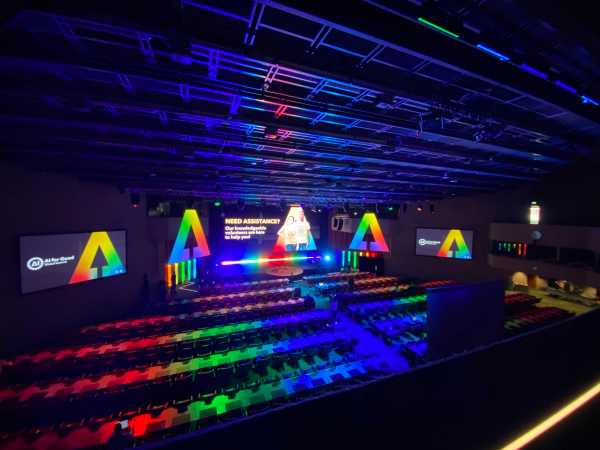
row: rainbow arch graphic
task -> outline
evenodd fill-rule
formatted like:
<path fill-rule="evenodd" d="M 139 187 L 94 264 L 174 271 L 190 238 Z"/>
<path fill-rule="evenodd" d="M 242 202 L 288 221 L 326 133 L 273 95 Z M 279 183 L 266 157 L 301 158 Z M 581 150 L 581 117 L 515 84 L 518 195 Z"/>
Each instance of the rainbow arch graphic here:
<path fill-rule="evenodd" d="M 173 264 L 192 259 L 210 255 L 210 251 L 206 240 L 205 235 L 196 210 L 194 209 L 188 209 L 184 211 L 176 239 L 169 258 L 168 263 Z M 191 250 L 185 247 L 190 231 L 193 232 L 196 244 Z"/>
<path fill-rule="evenodd" d="M 92 232 L 87 242 L 68 283 L 73 284 L 81 282 L 110 276 L 120 274 L 125 272 L 125 268 L 118 253 L 110 239 L 108 232 L 104 231 Z M 108 264 L 101 268 L 101 274 L 98 273 L 98 268 L 91 267 L 99 249 L 101 250 Z"/>
<path fill-rule="evenodd" d="M 386 242 L 376 215 L 372 212 L 368 212 L 363 215 L 351 242 L 349 248 L 351 250 L 366 250 L 376 252 L 382 252 L 386 253 L 389 252 L 389 248 Z M 368 244 L 364 239 L 365 234 L 370 229 L 375 242 L 371 242 L 369 248 L 367 248 Z"/>
<path fill-rule="evenodd" d="M 438 257 L 454 258 L 459 259 L 471 259 L 471 253 L 465 241 L 461 230 L 457 229 L 450 229 L 437 254 Z M 456 243 L 457 250 L 451 250 L 453 243 Z"/>

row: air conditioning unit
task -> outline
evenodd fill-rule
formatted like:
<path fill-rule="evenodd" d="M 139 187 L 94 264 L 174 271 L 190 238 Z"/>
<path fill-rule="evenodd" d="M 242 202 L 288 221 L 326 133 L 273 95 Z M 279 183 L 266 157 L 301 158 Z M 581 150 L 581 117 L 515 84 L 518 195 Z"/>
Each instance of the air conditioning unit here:
<path fill-rule="evenodd" d="M 352 233 L 356 227 L 357 223 L 357 219 L 352 219 L 346 214 L 336 214 L 331 219 L 331 230 L 335 231 L 348 233 Z"/>

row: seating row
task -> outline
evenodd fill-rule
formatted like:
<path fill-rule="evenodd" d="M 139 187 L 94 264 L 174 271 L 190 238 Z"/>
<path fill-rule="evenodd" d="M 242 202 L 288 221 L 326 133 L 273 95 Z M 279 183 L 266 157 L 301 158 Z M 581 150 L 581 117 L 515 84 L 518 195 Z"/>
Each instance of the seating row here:
<path fill-rule="evenodd" d="M 530 309 L 518 312 L 512 315 L 506 320 L 504 325 L 505 331 L 509 334 L 514 334 L 524 332 L 534 328 L 547 325 L 566 318 L 572 316 L 572 314 L 562 309 L 554 307 L 531 307 Z"/>
<path fill-rule="evenodd" d="M 419 287 L 426 288 L 434 288 L 452 285 L 457 283 L 456 281 L 452 280 L 434 280 L 430 281 L 424 282 L 418 284 Z"/>
<path fill-rule="evenodd" d="M 190 294 L 195 296 L 200 295 L 221 294 L 256 290 L 261 289 L 268 289 L 287 286 L 286 285 L 290 283 L 288 278 L 275 278 L 277 279 L 260 280 L 235 283 L 213 283 L 206 285 L 196 285 L 190 288 L 196 292 L 192 294 Z"/>
<path fill-rule="evenodd" d="M 90 414 L 103 416 L 109 414 L 130 415 L 143 410 L 152 412 L 169 405 L 182 406 L 196 399 L 206 400 L 220 394 L 234 396 L 237 391 L 247 385 L 257 387 L 259 382 L 264 383 L 285 377 L 299 371 L 323 366 L 357 357 L 352 352 L 353 343 L 346 339 L 336 339 L 307 346 L 284 352 L 276 352 L 254 359 L 248 359 L 180 373 L 174 376 L 157 378 L 147 382 L 125 383 L 110 383 L 110 388 L 94 390 L 90 389 L 78 394 L 70 393 L 67 388 L 60 389 L 50 396 L 52 389 L 57 386 L 51 386 L 46 398 L 36 394 L 24 402 L 18 402 L 18 398 L 13 397 L 0 404 L 0 410 L 10 409 L 11 414 L 1 423 L 2 430 L 18 429 L 24 423 L 36 426 L 47 426 L 65 421 L 82 420 L 88 418 Z"/>
<path fill-rule="evenodd" d="M 336 387 L 344 387 L 366 379 L 371 379 L 382 373 L 387 373 L 387 369 L 373 360 L 359 360 L 305 373 L 301 375 L 262 385 L 257 390 L 249 389 L 242 389 L 233 396 L 219 395 L 207 401 L 196 401 L 191 403 L 183 410 L 173 407 L 168 407 L 153 414 L 146 412 L 130 417 L 129 423 L 135 437 L 140 443 L 183 432 L 189 431 L 191 426 L 198 427 L 208 426 L 217 422 L 242 417 L 266 406 L 278 403 L 283 404 Z M 112 433 L 114 426 L 120 418 L 109 417 L 99 418 L 94 426 L 75 423 L 66 425 L 60 430 L 44 430 L 33 440 L 23 432 L 10 436 L 4 445 L 4 449 L 36 449 L 59 448 L 67 450 L 77 448 L 98 446 L 106 443 Z"/>
<path fill-rule="evenodd" d="M 346 306 L 346 310 L 357 319 L 362 320 L 367 319 L 371 316 L 376 314 L 385 315 L 394 312 L 419 312 L 427 309 L 426 294 L 407 297 L 403 297 L 390 300 L 382 300 L 362 303 L 350 304 Z"/>
<path fill-rule="evenodd" d="M 230 307 L 247 304 L 258 303 L 264 303 L 278 300 L 291 298 L 294 293 L 294 288 L 277 288 L 226 294 L 222 294 L 210 296 L 189 298 L 172 301 L 161 305 L 157 305 L 152 308 L 152 311 L 160 310 L 161 311 L 198 311 L 226 307 Z"/>
<path fill-rule="evenodd" d="M 281 339 L 284 332 L 287 336 L 298 333 L 306 334 L 323 328 L 331 321 L 331 312 L 323 310 L 314 310 L 253 321 L 237 323 L 173 334 L 151 337 L 142 337 L 113 343 L 81 347 L 74 347 L 29 355 L 22 355 L 14 360 L 5 362 L 2 373 L 2 380 L 6 382 L 24 382 L 36 379 L 96 373 L 112 369 L 116 367 L 124 368 L 137 367 L 152 361 L 169 361 L 190 358 L 266 342 L 270 340 Z"/>
<path fill-rule="evenodd" d="M 369 302 L 381 299 L 396 299 L 416 296 L 424 294 L 424 289 L 417 287 L 408 287 L 408 285 L 402 285 L 398 286 L 394 286 L 374 288 L 356 291 L 339 293 L 334 296 L 340 305 L 349 305 L 354 303 Z"/>
<path fill-rule="evenodd" d="M 505 307 L 506 312 L 509 314 L 527 309 L 533 305 L 540 302 L 539 298 L 523 293 L 513 293 L 505 295 L 504 301 Z"/>
<path fill-rule="evenodd" d="M 12 403 L 11 398 L 17 398 L 19 402 L 26 402 L 39 399 L 47 400 L 59 397 L 67 398 L 93 391 L 100 391 L 109 390 L 116 387 L 121 388 L 126 385 L 144 383 L 206 368 L 229 364 L 233 364 L 246 360 L 251 360 L 277 353 L 284 353 L 307 348 L 331 345 L 339 345 L 353 341 L 351 337 L 339 332 L 325 332 L 312 335 L 229 351 L 186 360 L 173 362 L 163 365 L 150 366 L 139 369 L 125 370 L 92 378 L 81 378 L 45 385 L 35 384 L 24 387 L 7 388 L 0 390 L 0 408 L 5 404 Z"/>
<path fill-rule="evenodd" d="M 128 339 L 135 336 L 153 336 L 197 328 L 213 326 L 229 323 L 253 320 L 310 309 L 314 308 L 314 300 L 307 298 L 293 298 L 291 299 L 227 308 L 174 315 L 163 315 L 129 319 L 83 328 L 80 335 L 80 342 L 87 343 L 113 341 L 121 339 Z"/>
<path fill-rule="evenodd" d="M 332 272 L 332 273 L 312 275 L 307 276 L 303 277 L 303 280 L 310 284 L 316 284 L 320 282 L 346 280 L 350 278 L 359 279 L 373 277 L 374 274 L 367 272 Z"/>
<path fill-rule="evenodd" d="M 400 282 L 398 277 L 370 277 L 356 280 L 352 286 L 346 280 L 329 282 L 321 282 L 317 284 L 317 288 L 321 294 L 326 295 L 335 293 L 380 287 L 384 287 L 396 285 Z"/>

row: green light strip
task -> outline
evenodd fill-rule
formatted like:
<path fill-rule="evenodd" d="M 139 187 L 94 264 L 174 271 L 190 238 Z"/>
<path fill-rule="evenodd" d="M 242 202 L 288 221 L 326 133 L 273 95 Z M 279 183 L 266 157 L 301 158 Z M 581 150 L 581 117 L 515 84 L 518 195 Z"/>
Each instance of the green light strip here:
<path fill-rule="evenodd" d="M 456 39 L 457 39 L 461 36 L 448 30 L 419 16 L 418 21 L 434 29 L 452 37 Z"/>

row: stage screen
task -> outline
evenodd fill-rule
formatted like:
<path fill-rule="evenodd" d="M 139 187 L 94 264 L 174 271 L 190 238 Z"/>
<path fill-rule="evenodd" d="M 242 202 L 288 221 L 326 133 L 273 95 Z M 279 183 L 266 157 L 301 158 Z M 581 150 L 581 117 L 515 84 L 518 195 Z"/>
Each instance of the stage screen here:
<path fill-rule="evenodd" d="M 222 233 L 221 237 L 225 250 L 232 255 L 240 256 L 249 252 L 258 252 L 269 255 L 314 251 L 318 249 L 319 232 L 320 228 L 319 223 L 320 213 L 305 209 L 299 205 L 291 205 L 283 209 L 266 207 L 246 208 L 242 211 L 228 212 L 222 215 Z"/>
<path fill-rule="evenodd" d="M 472 259 L 473 239 L 473 230 L 448 229 L 416 228 L 416 254 L 420 256 L 430 256 L 457 259 Z"/>
<path fill-rule="evenodd" d="M 99 231 L 80 233 L 45 235 L 20 236 L 20 260 L 21 290 L 23 294 L 122 274 L 126 273 L 126 230 L 117 231 Z"/>

